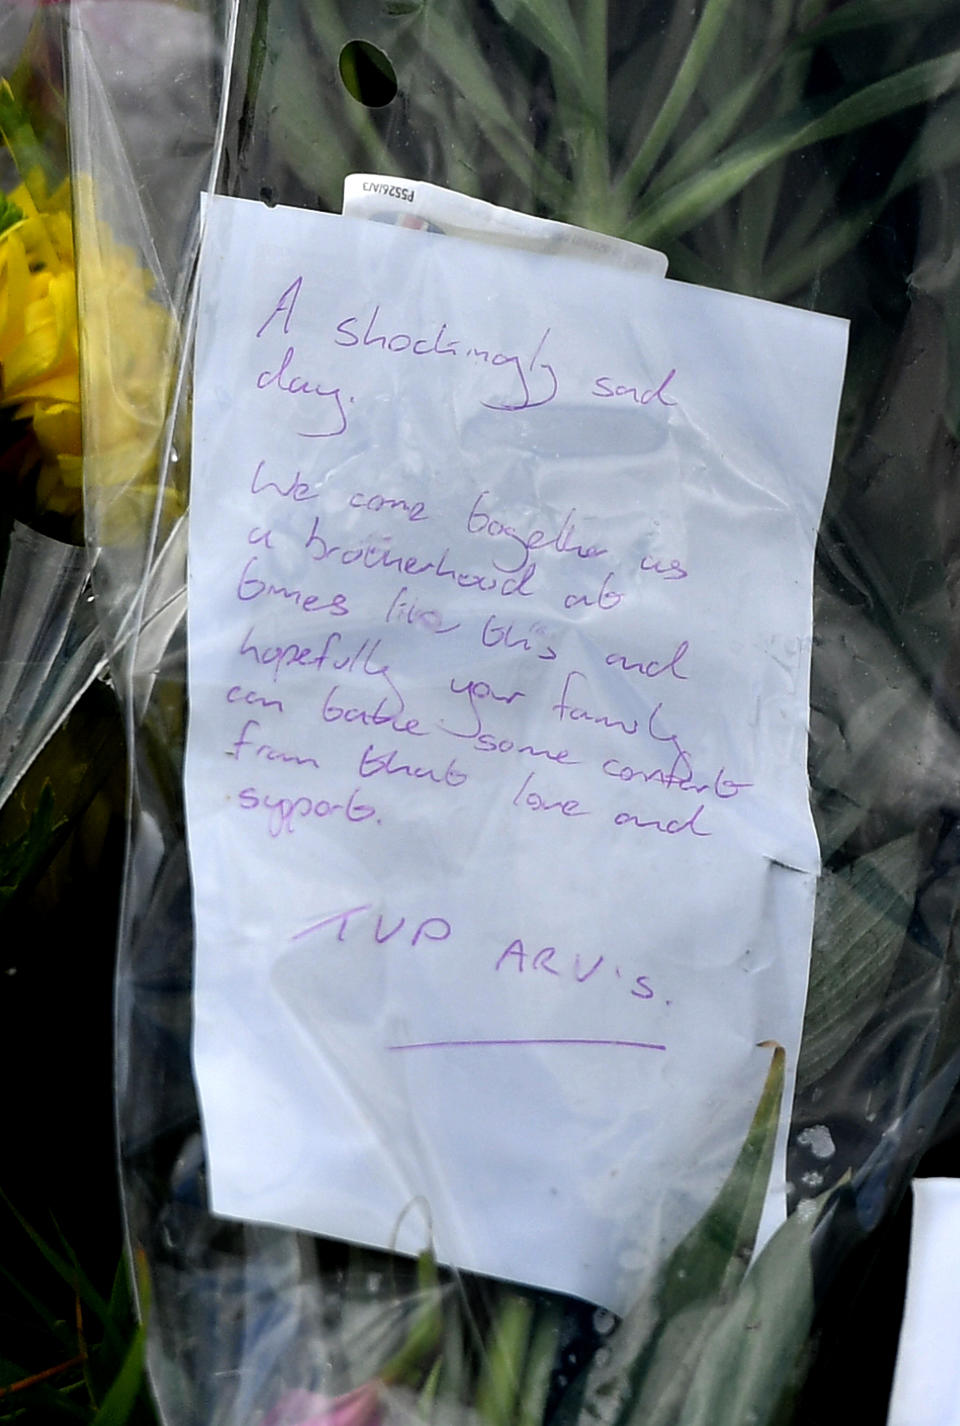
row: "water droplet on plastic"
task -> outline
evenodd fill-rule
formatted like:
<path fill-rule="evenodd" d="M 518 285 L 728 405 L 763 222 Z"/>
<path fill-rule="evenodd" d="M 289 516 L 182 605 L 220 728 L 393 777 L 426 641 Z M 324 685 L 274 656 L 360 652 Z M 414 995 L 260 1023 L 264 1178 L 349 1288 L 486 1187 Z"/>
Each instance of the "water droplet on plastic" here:
<path fill-rule="evenodd" d="M 817 1159 L 824 1160 L 831 1158 L 836 1150 L 832 1136 L 828 1128 L 822 1124 L 808 1127 L 798 1135 L 797 1141 L 800 1146 L 807 1148 Z"/>

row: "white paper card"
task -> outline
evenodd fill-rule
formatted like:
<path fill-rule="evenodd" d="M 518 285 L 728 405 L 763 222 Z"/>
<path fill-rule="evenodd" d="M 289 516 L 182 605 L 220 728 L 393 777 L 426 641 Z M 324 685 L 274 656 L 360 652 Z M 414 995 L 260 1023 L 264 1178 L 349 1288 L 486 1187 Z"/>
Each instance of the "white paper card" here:
<path fill-rule="evenodd" d="M 917 1179 L 913 1185 L 913 1214 L 906 1299 L 887 1426 L 960 1426 L 960 1355 L 957 1350 L 957 1324 L 960 1319 L 960 1182 L 953 1179 Z"/>
<path fill-rule="evenodd" d="M 197 344 L 190 547 L 187 805 L 196 912 L 195 1054 L 216 1212 L 414 1252 L 430 1231 L 438 1256 L 461 1267 L 580 1295 L 617 1311 L 710 1202 L 741 1146 L 777 1040 L 795 1063 L 805 990 L 818 856 L 805 775 L 813 546 L 830 462 L 847 327 L 833 319 L 642 275 L 366 222 L 215 198 L 208 205 Z"/>
<path fill-rule="evenodd" d="M 647 247 L 575 226 L 507 209 L 434 184 L 388 175 L 357 173 L 345 177 L 342 208 L 344 215 L 483 241 L 500 246 L 573 257 L 664 277 L 668 264 L 665 254 Z"/>

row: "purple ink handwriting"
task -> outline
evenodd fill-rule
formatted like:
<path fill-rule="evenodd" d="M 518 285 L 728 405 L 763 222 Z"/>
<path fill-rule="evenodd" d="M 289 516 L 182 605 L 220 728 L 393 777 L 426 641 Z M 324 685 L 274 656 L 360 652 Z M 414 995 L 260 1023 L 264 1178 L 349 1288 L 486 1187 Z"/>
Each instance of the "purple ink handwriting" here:
<path fill-rule="evenodd" d="M 251 749 L 254 756 L 268 762 L 277 762 L 303 767 L 308 766 L 322 772 L 322 764 L 312 756 L 299 754 L 278 748 L 267 742 L 260 742 L 256 736 L 250 736 L 263 726 L 255 719 L 247 719 L 238 737 L 227 751 L 227 755 L 239 760 L 243 749 Z"/>
<path fill-rule="evenodd" d="M 572 757 L 566 748 L 554 749 L 538 746 L 530 742 L 520 742 L 508 737 L 499 738 L 486 732 L 480 732 L 470 743 L 470 747 L 476 752 L 503 754 L 514 752 L 549 762 L 559 766 L 579 766 L 578 760 Z"/>
<path fill-rule="evenodd" d="M 531 785 L 539 774 L 535 771 L 528 774 L 512 800 L 512 806 L 519 808 L 525 808 L 534 812 L 557 812 L 565 818 L 581 817 L 591 815 L 590 811 L 583 808 L 576 798 L 558 798 L 552 793 L 545 793 Z"/>
<path fill-rule="evenodd" d="M 291 325 L 297 301 L 300 295 L 303 283 L 303 275 L 298 275 L 283 292 L 269 315 L 257 331 L 256 335 L 258 339 L 268 330 L 275 318 L 283 314 L 283 322 L 282 327 L 284 335 L 289 335 Z"/>
<path fill-rule="evenodd" d="M 571 592 L 566 595 L 563 602 L 566 610 L 581 608 L 596 608 L 604 611 L 616 608 L 622 601 L 623 595 L 613 587 L 614 574 L 610 570 L 596 589 L 590 593 L 580 592 Z"/>
<path fill-rule="evenodd" d="M 481 643 L 486 648 L 502 647 L 506 650 L 517 649 L 525 653 L 531 653 L 543 661 L 554 661 L 557 656 L 555 648 L 548 642 L 548 632 L 544 626 L 537 622 L 522 626 L 511 623 L 501 624 L 494 615 L 490 615 L 484 623 L 481 633 Z M 525 632 L 515 632 L 522 628 Z"/>
<path fill-rule="evenodd" d="M 641 558 L 640 568 L 641 572 L 654 574 L 666 580 L 673 581 L 688 578 L 688 571 L 675 559 L 668 562 L 657 559 L 652 556 L 646 555 Z"/>
<path fill-rule="evenodd" d="M 256 380 L 257 388 L 262 391 L 274 388 L 288 396 L 317 398 L 323 403 L 317 416 L 309 419 L 310 426 L 319 425 L 320 429 L 298 430 L 296 434 L 309 439 L 322 439 L 342 436 L 347 430 L 347 417 L 340 387 L 327 387 L 310 377 L 294 374 L 290 369 L 296 361 L 296 349 L 292 343 L 286 349 L 280 363 L 274 371 L 267 367 L 260 372 Z"/>
<path fill-rule="evenodd" d="M 432 336 L 418 336 L 402 330 L 390 330 L 393 323 L 381 315 L 381 306 L 378 302 L 363 327 L 364 317 L 359 314 L 346 317 L 336 325 L 335 345 L 346 348 L 378 348 L 381 352 L 395 356 L 468 358 L 477 363 L 510 372 L 514 389 L 493 401 L 482 401 L 482 405 L 493 411 L 516 412 L 548 406 L 555 398 L 560 387 L 555 369 L 544 357 L 551 329 L 546 329 L 529 358 L 525 360 L 517 353 L 510 353 L 471 343 L 468 338 L 447 336 L 448 322 L 441 322 Z"/>
<path fill-rule="evenodd" d="M 628 673 L 634 673 L 647 678 L 656 678 L 668 673 L 677 680 L 686 680 L 688 675 L 680 671 L 680 665 L 689 650 L 689 643 L 685 639 L 678 644 L 670 659 L 664 662 L 655 659 L 633 660 L 627 655 L 617 652 L 612 652 L 606 656 L 605 662 L 608 667 L 618 667 Z"/>
<path fill-rule="evenodd" d="M 395 512 L 401 515 L 410 523 L 418 523 L 428 519 L 423 502 L 411 502 L 399 497 L 390 497 L 377 493 L 370 495 L 360 492 L 355 492 L 348 502 L 351 508 L 375 512 Z"/>
<path fill-rule="evenodd" d="M 421 607 L 411 598 L 404 598 L 408 593 L 408 586 L 402 585 L 391 602 L 384 618 L 384 623 L 400 622 L 427 633 L 437 635 L 448 634 L 460 628 L 460 622 L 445 622 L 443 614 L 438 609 Z"/>
<path fill-rule="evenodd" d="M 355 724 L 364 728 L 387 729 L 399 735 L 419 737 L 429 736 L 429 730 L 421 728 L 420 722 L 416 717 L 406 716 L 406 706 L 402 697 L 398 694 L 400 709 L 390 707 L 392 699 L 382 697 L 374 709 L 342 700 L 338 685 L 333 685 L 326 695 L 320 709 L 320 716 L 324 724 L 342 724 L 345 728 Z"/>
<path fill-rule="evenodd" d="M 704 811 L 704 805 L 700 804 L 690 816 L 684 819 L 674 818 L 645 818 L 634 813 L 622 810 L 615 814 L 613 820 L 616 827 L 630 826 L 642 830 L 646 829 L 673 836 L 688 833 L 696 837 L 704 838 L 713 835 L 708 831 L 701 829 L 697 824 Z"/>
<path fill-rule="evenodd" d="M 237 585 L 236 594 L 237 599 L 246 602 L 251 602 L 265 596 L 269 598 L 281 598 L 289 604 L 297 607 L 304 613 L 325 613 L 332 617 L 344 617 L 350 613 L 346 595 L 339 592 L 328 598 L 313 592 L 306 592 L 300 588 L 262 579 L 252 571 L 259 561 L 259 555 L 253 555 L 247 560 Z"/>
<path fill-rule="evenodd" d="M 603 728 L 633 736 L 640 732 L 641 724 L 637 718 L 623 719 L 614 717 L 604 712 L 594 712 L 583 705 L 572 701 L 573 691 L 581 682 L 587 684 L 587 676 L 581 670 L 570 670 L 565 676 L 559 701 L 552 706 L 552 711 L 556 713 L 560 722 L 568 721 L 572 723 L 587 722 Z"/>
<path fill-rule="evenodd" d="M 510 942 L 497 957 L 493 968 L 498 972 L 505 970 L 545 984 L 544 977 L 574 982 L 582 986 L 598 977 L 598 984 L 609 984 L 613 979 L 634 998 L 641 1001 L 649 1001 L 656 997 L 648 975 L 635 975 L 631 972 L 625 972 L 609 957 L 601 953 L 591 953 L 583 957 L 577 952 L 571 957 L 570 953 L 553 945 L 542 946 L 535 951 L 521 938 L 517 937 Z"/>
<path fill-rule="evenodd" d="M 626 783 L 640 780 L 644 783 L 691 792 L 698 796 L 708 793 L 720 800 L 727 800 L 738 795 L 740 791 L 753 785 L 748 782 L 738 782 L 725 776 L 726 769 L 722 767 L 714 776 L 711 782 L 699 782 L 695 779 L 687 757 L 682 758 L 677 755 L 670 769 L 659 767 L 648 769 L 635 768 L 614 757 L 605 760 L 601 769 L 605 775 Z"/>
<path fill-rule="evenodd" d="M 322 931 L 336 929 L 336 941 L 341 944 L 345 942 L 348 932 L 357 932 L 359 937 L 368 939 L 378 946 L 388 944 L 401 934 L 401 942 L 415 948 L 422 941 L 433 943 L 447 941 L 452 933 L 451 922 L 441 915 L 431 915 L 418 923 L 408 922 L 404 914 L 390 925 L 394 915 L 378 914 L 374 925 L 364 924 L 362 917 L 373 908 L 373 902 L 327 914 L 292 936 L 291 941 L 298 941 Z"/>
<path fill-rule="evenodd" d="M 546 1038 L 468 1039 L 400 1043 L 387 1046 L 388 1051 L 400 1051 L 436 1049 L 483 1048 L 498 1048 L 540 1046 L 576 1046 L 626 1048 L 666 1052 L 666 1045 L 619 1039 L 550 1037 Z"/>
<path fill-rule="evenodd" d="M 529 597 L 534 593 L 531 587 L 536 571 L 536 564 L 530 563 L 520 573 L 503 578 L 472 571 L 460 571 L 451 563 L 449 545 L 436 557 L 432 558 L 417 554 L 404 554 L 393 550 L 389 535 L 377 542 L 348 546 L 333 543 L 322 532 L 323 527 L 320 517 L 315 517 L 304 545 L 314 562 L 328 562 L 357 570 L 387 569 L 409 578 L 427 574 L 447 580 L 456 588 L 477 590 L 483 593 L 496 593 L 504 597 Z"/>
<path fill-rule="evenodd" d="M 317 499 L 322 492 L 318 490 L 313 490 L 302 478 L 299 469 L 286 486 L 282 486 L 277 482 L 267 478 L 264 473 L 267 461 L 260 459 L 252 478 L 250 488 L 252 494 L 257 495 L 271 491 L 278 496 L 298 502 Z"/>
<path fill-rule="evenodd" d="M 293 797 L 262 794 L 255 787 L 249 786 L 242 789 L 237 797 L 238 804 L 245 812 L 261 809 L 267 813 L 267 829 L 272 839 L 295 832 L 295 820 L 336 818 L 349 823 L 362 823 L 376 817 L 376 808 L 360 801 L 360 787 L 354 788 L 343 802 L 303 795 Z"/>
<path fill-rule="evenodd" d="M 445 732 L 455 737 L 471 741 L 480 736 L 484 730 L 478 703 L 488 700 L 508 707 L 516 701 L 526 696 L 524 691 L 515 689 L 509 692 L 497 691 L 486 680 L 459 679 L 455 676 L 449 680 L 449 688 L 453 694 L 466 697 L 471 711 L 468 720 L 474 725 L 466 730 L 455 730 L 442 720 L 436 725 Z"/>
<path fill-rule="evenodd" d="M 573 540 L 576 527 L 574 519 L 575 508 L 571 508 L 553 534 L 537 527 L 521 533 L 483 508 L 490 495 L 489 490 L 483 490 L 476 498 L 466 520 L 466 529 L 469 534 L 501 539 L 505 538 L 514 542 L 513 563 L 502 563 L 494 558 L 494 568 L 504 573 L 518 574 L 529 562 L 531 551 L 554 550 L 560 554 L 573 554 L 582 559 L 593 559 L 609 552 L 605 546 L 585 545 Z"/>
<path fill-rule="evenodd" d="M 604 399 L 629 398 L 635 405 L 646 406 L 657 404 L 668 407 L 677 406 L 677 402 L 669 398 L 666 393 L 676 375 L 676 369 L 672 368 L 658 385 L 647 388 L 617 383 L 611 377 L 601 376 L 596 378 L 591 393 L 593 397 Z"/>
<path fill-rule="evenodd" d="M 309 645 L 292 642 L 282 645 L 261 644 L 255 640 L 255 626 L 251 625 L 241 640 L 239 651 L 240 656 L 250 658 L 260 666 L 272 669 L 272 680 L 276 683 L 282 668 L 302 668 L 347 673 L 380 680 L 401 703 L 400 695 L 390 673 L 390 665 L 378 658 L 381 639 L 364 638 L 359 642 L 349 643 L 338 630 L 327 633 L 323 646 L 318 651 Z"/>
<path fill-rule="evenodd" d="M 242 703 L 248 706 L 257 706 L 266 709 L 275 709 L 281 713 L 285 710 L 282 700 L 274 698 L 266 698 L 256 690 L 243 688 L 242 685 L 233 685 L 227 690 L 226 701 L 232 704 Z"/>
<path fill-rule="evenodd" d="M 418 765 L 405 761 L 396 748 L 383 752 L 377 752 L 373 744 L 369 744 L 362 753 L 358 767 L 359 776 L 366 779 L 382 775 L 389 777 L 399 776 L 457 789 L 468 781 L 468 773 L 457 767 L 455 758 L 451 758 L 446 767 L 441 771 L 427 765 Z"/>

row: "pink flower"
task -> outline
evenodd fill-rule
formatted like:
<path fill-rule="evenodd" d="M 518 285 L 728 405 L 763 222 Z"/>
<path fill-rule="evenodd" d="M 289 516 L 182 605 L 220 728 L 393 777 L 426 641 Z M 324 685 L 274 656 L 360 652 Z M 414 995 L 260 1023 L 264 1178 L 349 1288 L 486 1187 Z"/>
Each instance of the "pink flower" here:
<path fill-rule="evenodd" d="M 346 1394 L 332 1398 L 300 1388 L 290 1390 L 282 1396 L 263 1421 L 262 1426 L 381 1426 L 380 1382 L 375 1379 Z"/>

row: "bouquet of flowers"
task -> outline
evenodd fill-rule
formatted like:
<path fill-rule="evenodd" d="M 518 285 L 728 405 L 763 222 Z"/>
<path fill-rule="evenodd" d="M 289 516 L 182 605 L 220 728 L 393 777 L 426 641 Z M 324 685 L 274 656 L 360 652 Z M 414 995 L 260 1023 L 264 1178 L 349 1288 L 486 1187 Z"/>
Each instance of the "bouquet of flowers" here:
<path fill-rule="evenodd" d="M 634 5 L 612 0 L 197 0 L 75 1 L 65 12 L 83 407 L 83 506 L 99 619 L 130 733 L 131 835 L 120 937 L 118 1107 L 128 1230 L 150 1276 L 150 1367 L 161 1418 L 176 1423 L 292 1426 L 404 1418 L 651 1426 L 826 1420 L 816 1351 L 849 1307 L 843 1270 L 895 1210 L 960 1078 L 953 926 L 957 903 L 956 498 L 958 383 L 956 243 L 960 145 L 960 23 L 947 0 L 786 0 Z M 753 1260 L 778 1126 L 786 1065 L 777 1047 L 747 1135 L 707 1213 L 666 1253 L 627 1314 L 437 1264 L 429 1243 L 414 1257 L 212 1215 L 191 1057 L 193 920 L 181 790 L 186 708 L 185 572 L 191 360 L 203 189 L 260 202 L 337 212 L 344 178 L 353 170 L 439 184 L 508 208 L 663 250 L 680 280 L 849 317 L 851 343 L 834 466 L 816 554 L 809 767 L 822 859 L 803 1047 L 785 1082 L 795 1084 L 788 1155 L 791 1215 Z M 64 507 L 80 452 L 62 390 L 23 386 L 16 410 L 45 451 L 35 489 Z M 28 227 L 50 198 L 8 199 Z"/>

